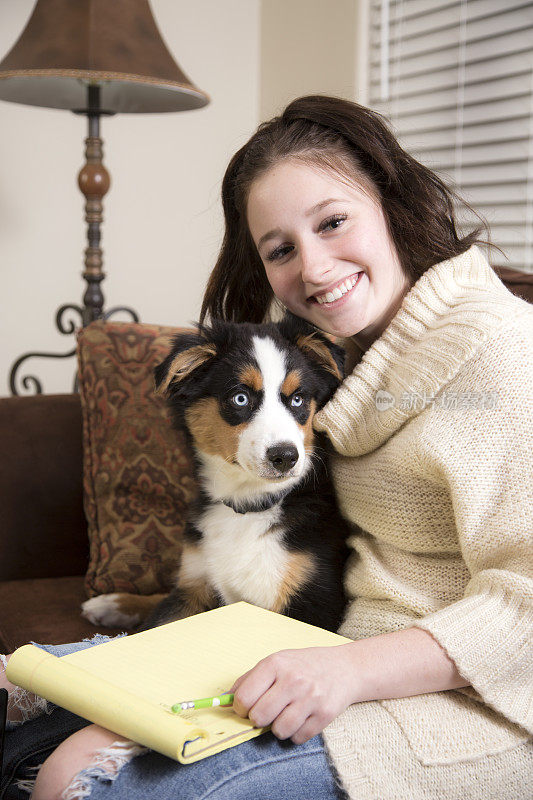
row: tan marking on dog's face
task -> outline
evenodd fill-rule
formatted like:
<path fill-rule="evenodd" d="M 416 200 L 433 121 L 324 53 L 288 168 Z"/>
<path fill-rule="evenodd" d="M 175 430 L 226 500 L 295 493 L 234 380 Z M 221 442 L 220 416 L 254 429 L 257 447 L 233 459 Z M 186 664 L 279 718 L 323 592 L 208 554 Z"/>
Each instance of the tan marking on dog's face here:
<path fill-rule="evenodd" d="M 295 553 L 290 556 L 286 572 L 279 589 L 274 605 L 271 610 L 280 614 L 287 607 L 292 597 L 313 574 L 315 567 L 314 559 L 309 553 Z"/>
<path fill-rule="evenodd" d="M 220 456 L 230 463 L 235 461 L 238 448 L 239 436 L 245 424 L 231 426 L 222 419 L 220 415 L 217 400 L 213 398 L 202 398 L 188 408 L 185 414 L 186 423 L 198 449 L 207 454 Z"/>
<path fill-rule="evenodd" d="M 164 379 L 156 391 L 160 393 L 166 392 L 172 380 L 181 381 L 195 369 L 203 363 L 216 355 L 216 349 L 214 344 L 210 343 L 204 345 L 199 345 L 192 347 L 176 356 L 171 363 Z"/>
<path fill-rule="evenodd" d="M 238 378 L 241 383 L 248 386 L 259 393 L 263 388 L 263 377 L 259 369 L 252 365 L 248 365 L 243 369 Z"/>
<path fill-rule="evenodd" d="M 299 389 L 301 385 L 302 379 L 301 373 L 297 370 L 293 370 L 288 373 L 281 387 L 281 393 L 287 397 L 290 396 Z"/>
<path fill-rule="evenodd" d="M 306 452 L 310 455 L 313 449 L 315 440 L 315 434 L 313 428 L 313 419 L 316 412 L 316 401 L 311 398 L 310 405 L 310 412 L 307 420 L 305 424 L 301 426 L 304 432 L 304 447 Z"/>
<path fill-rule="evenodd" d="M 315 334 L 311 334 L 306 336 L 302 336 L 297 339 L 297 346 L 307 355 L 319 363 L 324 368 L 335 376 L 339 381 L 343 379 L 338 366 L 334 359 L 332 354 L 327 345 L 313 335 Z"/>

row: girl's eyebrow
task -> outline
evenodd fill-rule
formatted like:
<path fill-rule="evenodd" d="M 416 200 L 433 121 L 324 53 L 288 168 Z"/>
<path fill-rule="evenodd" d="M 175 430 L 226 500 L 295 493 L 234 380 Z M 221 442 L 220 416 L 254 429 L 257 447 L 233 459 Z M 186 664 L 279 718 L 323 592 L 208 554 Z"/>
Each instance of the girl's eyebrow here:
<path fill-rule="evenodd" d="M 259 250 L 265 242 L 281 234 L 281 228 L 275 228 L 262 236 L 259 241 L 257 245 L 257 249 Z"/>
<path fill-rule="evenodd" d="M 307 217 L 311 216 L 317 212 L 321 210 L 327 206 L 333 203 L 340 202 L 346 202 L 346 200 L 343 201 L 341 198 L 329 198 L 318 203 L 314 206 L 309 209 L 305 212 L 305 216 Z"/>
<path fill-rule="evenodd" d="M 303 213 L 305 217 L 309 217 L 331 204 L 338 202 L 345 202 L 347 201 L 340 198 L 328 198 L 322 201 L 321 201 Z M 280 235 L 282 232 L 280 228 L 275 228 L 263 235 L 259 240 L 257 247 L 258 251 L 265 242 Z"/>

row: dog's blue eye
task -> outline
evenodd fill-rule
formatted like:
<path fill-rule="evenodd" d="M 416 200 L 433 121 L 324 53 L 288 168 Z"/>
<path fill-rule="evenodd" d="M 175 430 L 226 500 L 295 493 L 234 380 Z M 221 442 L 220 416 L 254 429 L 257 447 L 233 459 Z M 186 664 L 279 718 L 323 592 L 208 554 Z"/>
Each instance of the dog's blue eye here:
<path fill-rule="evenodd" d="M 296 394 L 292 397 L 291 402 L 291 406 L 296 407 L 300 407 L 303 403 L 303 398 L 300 394 Z"/>
<path fill-rule="evenodd" d="M 248 395 L 244 392 L 239 392 L 232 397 L 232 401 L 236 406 L 242 407 L 248 405 L 249 399 Z"/>

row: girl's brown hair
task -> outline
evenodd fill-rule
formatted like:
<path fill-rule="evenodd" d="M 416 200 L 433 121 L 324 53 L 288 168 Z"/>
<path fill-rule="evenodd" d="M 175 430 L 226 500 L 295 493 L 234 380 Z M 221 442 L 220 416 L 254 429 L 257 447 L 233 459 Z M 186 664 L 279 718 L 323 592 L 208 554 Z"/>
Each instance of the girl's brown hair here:
<path fill-rule="evenodd" d="M 208 282 L 201 310 L 201 322 L 207 316 L 240 322 L 262 322 L 267 315 L 273 296 L 263 265 L 249 231 L 246 216 L 247 198 L 252 182 L 280 160 L 291 158 L 334 170 L 342 176 L 365 186 L 378 196 L 400 261 L 410 283 L 414 283 L 431 265 L 463 253 L 476 241 L 484 225 L 462 238 L 457 233 L 453 203 L 457 197 L 431 170 L 418 162 L 401 148 L 382 115 L 352 102 L 329 96 L 307 96 L 292 101 L 280 116 L 264 123 L 231 160 L 222 182 L 222 198 L 225 221 L 225 233 L 219 257 Z"/>

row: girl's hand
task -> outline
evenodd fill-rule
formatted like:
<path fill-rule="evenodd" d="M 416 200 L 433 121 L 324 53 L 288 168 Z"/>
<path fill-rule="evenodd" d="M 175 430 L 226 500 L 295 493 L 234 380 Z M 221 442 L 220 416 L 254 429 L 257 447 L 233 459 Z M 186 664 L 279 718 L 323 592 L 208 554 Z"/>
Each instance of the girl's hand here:
<path fill-rule="evenodd" d="M 353 686 L 353 673 L 347 661 L 345 646 L 332 646 L 279 651 L 263 659 L 254 667 L 236 680 L 231 690 L 235 695 L 233 707 L 238 716 L 249 718 L 257 728 L 272 724 L 272 731 L 278 739 L 290 738 L 294 743 L 301 744 L 319 733 L 352 702 Z"/>
<path fill-rule="evenodd" d="M 272 731 L 280 739 L 290 738 L 297 744 L 303 743 L 320 732 L 350 704 L 364 701 L 403 697 L 464 687 L 470 684 L 459 672 L 455 664 L 431 634 L 420 628 L 412 627 L 350 642 L 343 645 L 280 651 L 267 657 L 238 679 L 231 690 L 235 694 L 234 709 L 242 718 L 248 716 L 255 726 L 262 727 L 272 724 Z"/>

